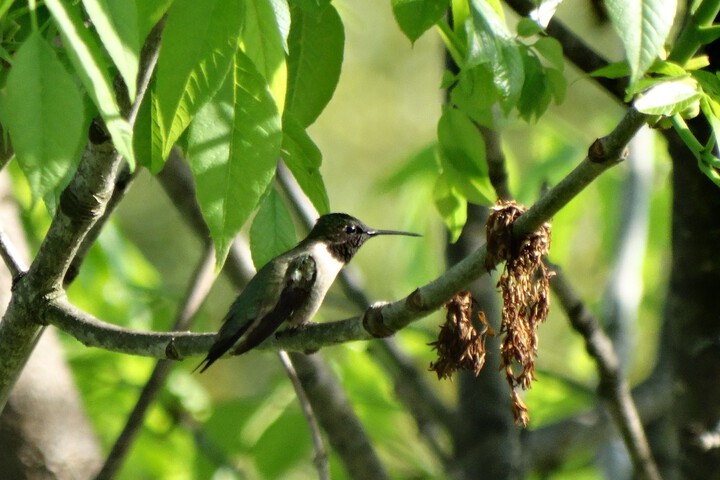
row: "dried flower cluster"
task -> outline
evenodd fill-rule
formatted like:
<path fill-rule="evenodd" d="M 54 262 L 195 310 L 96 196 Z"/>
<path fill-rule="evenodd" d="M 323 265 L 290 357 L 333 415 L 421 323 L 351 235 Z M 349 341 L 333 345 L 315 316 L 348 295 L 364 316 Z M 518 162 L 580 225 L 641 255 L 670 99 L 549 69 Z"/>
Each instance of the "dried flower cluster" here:
<path fill-rule="evenodd" d="M 514 202 L 500 202 L 493 209 L 487 223 L 488 267 L 492 269 L 499 261 L 505 261 L 505 267 L 498 284 L 502 294 L 503 302 L 501 330 L 503 337 L 501 347 L 501 364 L 504 369 L 508 383 L 512 389 L 513 409 L 516 423 L 527 425 L 528 419 L 527 409 L 516 390 L 516 386 L 526 390 L 530 388 L 535 376 L 534 372 L 538 341 L 537 328 L 547 317 L 549 309 L 549 281 L 552 276 L 542 261 L 543 257 L 548 254 L 550 245 L 550 225 L 546 223 L 518 245 L 512 243 L 512 224 L 526 209 Z"/>
<path fill-rule="evenodd" d="M 438 361 L 430 363 L 430 370 L 435 371 L 439 379 L 450 378 L 456 370 L 462 369 L 471 371 L 477 376 L 480 372 L 485 362 L 485 340 L 488 335 L 493 335 L 492 331 L 486 320 L 484 313 L 479 310 L 470 292 L 464 291 L 458 293 L 444 305 L 447 310 L 446 321 L 441 327 L 437 341 L 430 343 L 438 353 Z M 473 310 L 477 311 L 476 318 L 480 327 L 480 331 L 476 330 L 473 320 Z"/>

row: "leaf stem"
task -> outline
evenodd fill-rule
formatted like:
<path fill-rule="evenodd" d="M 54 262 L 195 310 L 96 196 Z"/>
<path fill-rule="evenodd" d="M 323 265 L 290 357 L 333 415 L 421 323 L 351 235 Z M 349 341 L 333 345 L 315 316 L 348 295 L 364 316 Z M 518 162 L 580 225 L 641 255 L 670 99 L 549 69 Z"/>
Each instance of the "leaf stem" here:
<path fill-rule="evenodd" d="M 711 26 L 720 9 L 720 0 L 703 0 L 696 10 L 688 19 L 669 56 L 668 60 L 675 62 L 681 65 L 685 65 L 703 44 L 707 43 L 707 37 L 703 30 Z"/>

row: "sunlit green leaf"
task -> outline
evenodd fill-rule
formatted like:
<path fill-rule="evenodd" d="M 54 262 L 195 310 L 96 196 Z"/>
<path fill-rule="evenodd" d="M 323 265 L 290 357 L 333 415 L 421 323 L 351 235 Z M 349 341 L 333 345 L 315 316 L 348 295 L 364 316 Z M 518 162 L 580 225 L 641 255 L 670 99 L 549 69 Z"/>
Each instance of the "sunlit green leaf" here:
<path fill-rule="evenodd" d="M 485 143 L 477 126 L 463 113 L 458 110 L 448 108 L 444 112 L 438 124 L 438 150 L 443 171 L 446 181 L 468 200 L 474 203 L 486 205 L 491 204 L 494 197 L 494 191 L 489 181 L 486 159 Z"/>
<path fill-rule="evenodd" d="M 306 132 L 290 114 L 286 114 L 283 119 L 282 159 L 291 172 L 301 188 L 320 215 L 330 212 L 330 203 L 323 179 L 319 169 L 322 161 L 322 154 L 318 148 Z"/>
<path fill-rule="evenodd" d="M 567 81 L 563 73 L 553 68 L 547 68 L 545 71 L 550 91 L 557 105 L 563 102 L 565 98 L 567 90 Z"/>
<path fill-rule="evenodd" d="M 458 239 L 467 220 L 467 201 L 455 191 L 445 175 L 441 174 L 437 179 L 433 193 L 433 199 L 436 207 L 448 229 L 450 234 L 450 241 L 454 243 Z"/>
<path fill-rule="evenodd" d="M 606 0 L 605 5 L 614 27 L 623 43 L 631 73 L 630 78 L 631 85 L 638 81 L 661 53 L 673 23 L 677 7 L 677 0 Z"/>
<path fill-rule="evenodd" d="M 162 156 L 162 133 L 158 121 L 157 103 L 154 88 L 155 81 L 153 79 L 140 107 L 134 124 L 133 143 L 134 152 L 139 165 L 143 166 L 148 169 L 151 173 L 156 174 L 161 171 L 164 165 L 164 160 Z"/>
<path fill-rule="evenodd" d="M 292 23 L 288 40 L 289 53 L 288 64 L 288 89 L 286 99 L 286 110 L 291 112 L 302 127 L 307 127 L 315 121 L 332 97 L 338 82 L 343 58 L 344 40 L 344 28 L 339 15 L 332 5 L 327 5 L 318 12 L 310 13 L 300 7 L 293 5 L 291 12 Z"/>
<path fill-rule="evenodd" d="M 611 79 L 621 78 L 627 76 L 630 72 L 630 68 L 627 61 L 622 61 L 609 64 L 594 71 L 590 72 L 590 77 L 603 77 Z"/>
<path fill-rule="evenodd" d="M 533 44 L 533 46 L 548 62 L 559 71 L 563 71 L 564 67 L 564 57 L 562 47 L 559 41 L 551 37 L 543 37 Z"/>
<path fill-rule="evenodd" d="M 539 33 L 543 31 L 542 27 L 537 23 L 533 20 L 527 17 L 522 17 L 516 26 L 516 30 L 519 36 L 524 37 L 530 37 Z"/>
<path fill-rule="evenodd" d="M 115 95 L 111 78 L 104 64 L 102 51 L 94 38 L 83 24 L 80 14 L 77 9 L 67 2 L 60 0 L 46 0 L 45 4 L 52 14 L 57 24 L 67 46 L 66 50 L 85 87 L 99 111 L 112 138 L 115 148 L 133 166 L 135 162 L 132 146 L 132 131 L 127 121 L 122 116 Z"/>
<path fill-rule="evenodd" d="M 7 81 L 5 103 L 6 122 L 9 129 L 18 162 L 28 180 L 34 200 L 39 199 L 59 189 L 68 172 L 77 163 L 81 143 L 85 135 L 82 96 L 77 85 L 56 56 L 54 51 L 38 32 L 33 32 L 16 53 Z"/>
<path fill-rule="evenodd" d="M 210 0 L 202 2 L 191 0 L 176 0 L 168 12 L 167 22 L 163 35 L 157 69 L 156 96 L 159 123 L 163 136 L 162 161 L 166 158 L 170 150 L 198 111 L 216 92 L 225 78 L 238 46 L 239 37 L 243 23 L 245 2 L 241 0 Z"/>
<path fill-rule="evenodd" d="M 456 85 L 451 91 L 451 101 L 460 109 L 474 120 L 487 127 L 492 127 L 493 123 L 493 118 L 492 107 L 500 96 L 495 86 L 494 80 L 492 72 L 486 64 L 481 64 L 470 68 L 466 68 L 462 69 L 458 76 Z"/>
<path fill-rule="evenodd" d="M 720 102 L 720 79 L 716 74 L 703 70 L 693 71 L 692 74 L 693 78 L 697 80 L 703 91 Z"/>
<path fill-rule="evenodd" d="M 295 246 L 297 239 L 292 218 L 279 194 L 272 187 L 269 193 L 265 198 L 254 218 L 250 231 L 250 245 L 253 262 L 257 270 L 261 268 L 271 259 Z"/>
<path fill-rule="evenodd" d="M 442 18 L 450 4 L 450 0 L 392 0 L 391 4 L 395 18 L 402 31 L 413 43 L 426 31 Z"/>
<path fill-rule="evenodd" d="M 701 94 L 698 90 L 696 82 L 690 79 L 681 79 L 670 81 L 662 82 L 656 85 L 641 95 L 635 100 L 634 105 L 638 111 L 651 115 L 662 115 L 669 116 L 674 114 L 680 112 L 699 100 Z"/>
<path fill-rule="evenodd" d="M 83 4 L 104 46 L 118 69 L 127 87 L 130 100 L 134 100 L 135 96 L 141 43 L 137 8 L 134 0 L 125 1 L 113 0 L 83 0 Z"/>
<path fill-rule="evenodd" d="M 285 99 L 287 83 L 287 69 L 286 60 L 287 38 L 283 37 L 283 33 L 276 17 L 276 7 L 281 15 L 287 15 L 289 21 L 289 12 L 287 3 L 280 0 L 247 0 L 246 5 L 246 15 L 245 24 L 242 34 L 242 47 L 246 55 L 252 60 L 259 71 L 263 74 L 269 85 L 280 111 L 283 110 Z M 280 21 L 284 21 L 281 16 Z"/>
<path fill-rule="evenodd" d="M 188 136 L 188 157 L 197 187 L 197 198 L 216 247 L 218 264 L 222 264 L 234 237 L 256 208 L 273 177 L 280 151 L 282 136 L 279 112 L 265 80 L 247 56 L 237 49 L 231 71 L 216 98 L 201 108 L 191 126 Z"/>
<path fill-rule="evenodd" d="M 525 79 L 520 98 L 517 105 L 518 112 L 523 119 L 530 122 L 533 117 L 538 118 L 543 114 L 549 105 L 552 98 L 544 68 L 539 60 L 533 55 L 528 54 L 523 57 L 524 61 Z"/>
<path fill-rule="evenodd" d="M 500 103 L 503 109 L 507 113 L 513 108 L 519 98 L 524 80 L 523 61 L 514 37 L 509 31 L 504 21 L 496 11 L 487 3 L 483 0 L 473 0 L 471 4 L 473 33 L 469 39 L 468 67 L 482 63 L 489 63 L 493 72 L 493 78 L 497 89 L 501 92 L 502 98 Z"/>

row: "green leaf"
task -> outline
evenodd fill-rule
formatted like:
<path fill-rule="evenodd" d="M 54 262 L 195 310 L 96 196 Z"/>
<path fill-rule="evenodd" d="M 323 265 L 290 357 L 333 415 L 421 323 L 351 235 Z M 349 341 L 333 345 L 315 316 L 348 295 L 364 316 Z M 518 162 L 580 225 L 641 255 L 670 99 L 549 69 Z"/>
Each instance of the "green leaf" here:
<path fill-rule="evenodd" d="M 562 47 L 559 41 L 551 37 L 542 37 L 532 45 L 549 63 L 559 71 L 563 71 L 564 67 L 564 59 Z"/>
<path fill-rule="evenodd" d="M 222 84 L 232 63 L 238 44 L 244 17 L 245 2 L 241 0 L 210 0 L 199 2 L 192 0 L 176 0 L 170 8 L 162 40 L 157 69 L 156 96 L 159 123 L 163 138 L 160 162 L 164 160 L 172 147 L 201 107 L 212 98 Z"/>
<path fill-rule="evenodd" d="M 132 132 L 129 124 L 122 116 L 112 87 L 113 83 L 108 72 L 103 63 L 103 55 L 99 46 L 88 30 L 84 26 L 78 11 L 67 2 L 60 0 L 46 0 L 46 4 L 57 24 L 64 40 L 69 57 L 83 84 L 92 99 L 105 123 L 117 151 L 134 167 L 135 161 L 132 146 Z"/>
<path fill-rule="evenodd" d="M 492 186 L 489 181 L 487 168 L 485 144 L 478 128 L 465 114 L 458 110 L 447 108 L 438 122 L 438 150 L 442 168 L 447 181 L 461 194 L 471 202 L 484 205 L 490 205 L 495 195 Z"/>
<path fill-rule="evenodd" d="M 637 110 L 645 114 L 670 116 L 682 111 L 701 98 L 701 94 L 698 90 L 698 85 L 694 80 L 688 78 L 663 82 L 656 85 L 636 98 L 634 105 Z"/>
<path fill-rule="evenodd" d="M 548 86 L 556 104 L 560 104 L 565 100 L 567 89 L 567 81 L 563 73 L 553 68 L 547 68 L 545 72 L 548 82 Z"/>
<path fill-rule="evenodd" d="M 522 17 L 519 21 L 516 27 L 516 30 L 519 36 L 524 37 L 530 37 L 539 33 L 543 31 L 543 28 L 537 23 L 533 20 L 527 17 Z"/>
<path fill-rule="evenodd" d="M 222 265 L 235 235 L 254 211 L 273 178 L 280 150 L 282 135 L 279 112 L 265 79 L 246 55 L 237 49 L 230 74 L 215 98 L 200 109 L 188 132 L 188 158 L 196 183 L 198 201 L 216 247 L 218 266 Z"/>
<path fill-rule="evenodd" d="M 115 64 L 127 87 L 130 100 L 134 101 L 136 93 L 141 41 L 139 29 L 138 12 L 136 7 L 135 0 L 128 1 L 108 0 L 83 0 L 83 4 L 105 48 Z"/>
<path fill-rule="evenodd" d="M 330 204 L 324 182 L 319 169 L 322 161 L 322 155 L 319 149 L 298 122 L 291 115 L 286 114 L 283 119 L 282 158 L 303 191 L 314 206 L 320 215 L 330 213 Z"/>
<path fill-rule="evenodd" d="M 514 37 L 508 30 L 502 17 L 487 3 L 483 0 L 471 0 L 473 33 L 469 40 L 468 66 L 472 66 L 482 63 L 489 63 L 491 67 L 495 84 L 502 96 L 500 104 L 506 114 L 517 104 L 524 80 L 523 61 Z"/>
<path fill-rule="evenodd" d="M 492 107 L 500 97 L 494 83 L 494 78 L 492 72 L 487 65 L 482 64 L 471 68 L 466 68 L 462 69 L 458 76 L 457 83 L 451 91 L 451 101 L 461 110 L 475 121 L 487 127 L 492 127 L 493 123 L 493 118 Z"/>
<path fill-rule="evenodd" d="M 164 160 L 162 156 L 162 133 L 158 121 L 158 116 L 156 96 L 154 90 L 155 80 L 153 79 L 138 112 L 134 126 L 133 137 L 133 147 L 138 163 L 142 166 L 148 169 L 151 173 L 156 174 L 160 172 L 164 165 Z"/>
<path fill-rule="evenodd" d="M 263 74 L 269 85 L 280 111 L 283 111 L 287 85 L 287 71 L 286 58 L 287 38 L 283 36 L 276 14 L 276 7 L 281 16 L 279 20 L 286 21 L 281 17 L 286 14 L 289 21 L 289 12 L 287 3 L 280 0 L 247 0 L 246 5 L 246 13 L 245 26 L 242 33 L 242 46 L 245 53 L 254 63 L 258 70 Z"/>
<path fill-rule="evenodd" d="M 344 31 L 341 19 L 334 7 L 330 4 L 314 14 L 294 5 L 291 9 L 291 26 L 288 42 L 289 51 L 288 66 L 288 88 L 285 109 L 293 114 L 302 127 L 306 127 L 314 122 L 332 97 L 338 82 L 343 58 L 344 38 Z"/>
<path fill-rule="evenodd" d="M 697 80 L 703 91 L 716 100 L 720 102 L 720 80 L 717 75 L 704 70 L 692 71 L 693 78 Z"/>
<path fill-rule="evenodd" d="M 605 4 L 614 27 L 622 41 L 630 69 L 630 84 L 633 85 L 640 79 L 661 53 L 675 17 L 677 5 L 677 0 L 607 0 Z"/>
<path fill-rule="evenodd" d="M 409 39 L 413 43 L 426 31 L 442 18 L 450 4 L 450 0 L 393 0 L 391 1 L 394 16 L 400 28 Z"/>
<path fill-rule="evenodd" d="M 545 112 L 549 105 L 552 98 L 545 71 L 540 61 L 534 55 L 528 54 L 523 57 L 524 59 L 525 80 L 517 107 L 521 117 L 528 122 L 532 121 L 534 115 L 536 120 Z"/>
<path fill-rule="evenodd" d="M 627 76 L 630 72 L 630 68 L 627 61 L 618 62 L 612 63 L 591 72 L 590 73 L 590 77 L 603 77 L 611 79 L 615 79 L 620 78 Z"/>
<path fill-rule="evenodd" d="M 6 122 L 18 162 L 28 181 L 35 201 L 59 190 L 68 172 L 77 162 L 85 133 L 85 126 L 82 94 L 73 79 L 56 56 L 54 51 L 37 32 L 32 32 L 15 54 L 13 64 L 7 79 L 5 105 Z"/>
<path fill-rule="evenodd" d="M 450 237 L 450 241 L 453 243 L 457 241 L 467 220 L 467 202 L 464 197 L 458 194 L 448 180 L 447 175 L 441 174 L 437 179 L 433 192 L 433 199 L 436 207 L 449 231 Z"/>
<path fill-rule="evenodd" d="M 270 191 L 263 201 L 253 221 L 250 231 L 250 245 L 253 262 L 257 270 L 261 268 L 271 259 L 295 246 L 297 239 L 292 218 L 279 194 L 271 187 Z"/>

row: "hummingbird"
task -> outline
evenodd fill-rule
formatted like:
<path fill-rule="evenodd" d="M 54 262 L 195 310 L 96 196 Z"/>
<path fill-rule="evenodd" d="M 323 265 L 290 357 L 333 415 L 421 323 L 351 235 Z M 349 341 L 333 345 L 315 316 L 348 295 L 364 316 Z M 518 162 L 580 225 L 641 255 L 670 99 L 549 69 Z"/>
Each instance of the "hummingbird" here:
<path fill-rule="evenodd" d="M 321 216 L 305 239 L 292 249 L 272 259 L 258 271 L 232 304 L 206 357 L 196 368 L 202 373 L 229 350 L 238 355 L 246 352 L 257 346 L 276 331 L 285 321 L 293 328 L 308 322 L 319 309 L 327 292 L 344 265 L 350 261 L 364 243 L 370 238 L 381 235 L 421 236 L 414 233 L 391 230 L 379 230 L 370 228 L 356 218 L 344 213 L 332 213 Z"/>

